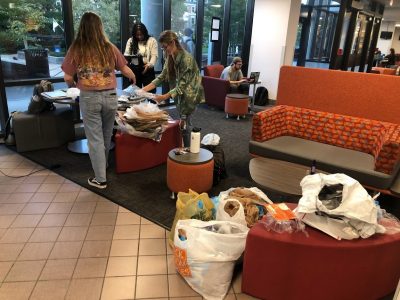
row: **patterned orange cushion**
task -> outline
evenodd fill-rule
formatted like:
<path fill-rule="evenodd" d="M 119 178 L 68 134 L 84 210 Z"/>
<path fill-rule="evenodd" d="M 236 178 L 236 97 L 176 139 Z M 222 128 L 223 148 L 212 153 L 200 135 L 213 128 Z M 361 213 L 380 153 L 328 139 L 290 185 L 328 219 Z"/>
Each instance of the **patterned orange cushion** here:
<path fill-rule="evenodd" d="M 355 117 L 307 109 L 298 107 L 280 105 L 269 110 L 263 111 L 255 115 L 253 119 L 253 123 L 252 134 L 253 140 L 261 142 L 280 136 L 288 135 L 301 138 L 354 150 L 364 152 L 373 155 L 376 161 L 375 170 L 384 173 L 390 174 L 393 170 L 400 158 L 400 126 L 395 124 Z"/>

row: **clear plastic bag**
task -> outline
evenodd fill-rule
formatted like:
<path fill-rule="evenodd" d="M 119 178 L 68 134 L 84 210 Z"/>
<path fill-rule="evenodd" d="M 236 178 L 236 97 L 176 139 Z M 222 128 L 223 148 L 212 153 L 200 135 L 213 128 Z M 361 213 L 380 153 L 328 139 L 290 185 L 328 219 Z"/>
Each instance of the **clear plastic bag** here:
<path fill-rule="evenodd" d="M 385 234 L 395 234 L 400 232 L 400 222 L 398 218 L 397 218 L 393 215 L 385 211 L 387 210 L 384 209 L 380 209 L 379 215 L 380 214 L 383 216 L 378 220 L 378 224 L 382 225 L 386 230 Z"/>
<path fill-rule="evenodd" d="M 290 220 L 282 221 L 276 220 L 270 213 L 266 213 L 268 214 L 260 221 L 269 232 L 271 230 L 278 233 L 291 233 L 300 231 L 303 232 L 308 238 L 308 234 L 305 228 L 305 224 L 298 219 L 297 218 Z"/>
<path fill-rule="evenodd" d="M 273 231 L 279 233 L 291 233 L 301 231 L 308 237 L 308 234 L 305 229 L 305 224 L 300 220 L 296 216 L 290 208 L 284 203 L 280 203 L 276 204 L 270 204 L 266 205 L 268 212 L 263 218 L 261 222 L 268 231 L 272 230 Z"/>

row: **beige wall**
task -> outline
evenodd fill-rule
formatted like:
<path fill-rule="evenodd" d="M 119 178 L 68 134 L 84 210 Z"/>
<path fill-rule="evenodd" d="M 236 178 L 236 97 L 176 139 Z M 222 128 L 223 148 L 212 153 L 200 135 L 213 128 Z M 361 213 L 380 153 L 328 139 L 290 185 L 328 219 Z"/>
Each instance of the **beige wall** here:
<path fill-rule="evenodd" d="M 297 28 L 299 17 L 301 0 L 255 0 L 255 5 L 253 21 L 253 28 L 250 52 L 249 71 L 261 71 L 260 77 L 261 85 L 266 87 L 269 91 L 269 99 L 276 99 L 280 67 L 283 65 L 291 65 L 293 59 Z"/>
<path fill-rule="evenodd" d="M 396 53 L 400 53 L 400 42 L 399 38 L 400 34 L 400 27 L 395 27 L 394 36 L 393 34 L 392 48 L 394 48 L 396 52 Z"/>

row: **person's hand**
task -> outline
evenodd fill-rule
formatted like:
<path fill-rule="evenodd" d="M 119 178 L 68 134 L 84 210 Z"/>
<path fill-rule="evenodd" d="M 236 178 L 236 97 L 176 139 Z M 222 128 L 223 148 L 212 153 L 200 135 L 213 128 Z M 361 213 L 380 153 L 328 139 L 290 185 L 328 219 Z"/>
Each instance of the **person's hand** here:
<path fill-rule="evenodd" d="M 181 131 L 186 129 L 186 120 L 182 119 L 180 119 L 179 122 L 179 127 Z"/>
<path fill-rule="evenodd" d="M 165 95 L 155 95 L 154 100 L 158 103 L 160 103 L 168 99 L 169 98 L 168 94 L 163 94 Z"/>
<path fill-rule="evenodd" d="M 133 77 L 129 79 L 133 86 L 134 85 L 136 84 L 136 78 L 134 75 Z"/>
<path fill-rule="evenodd" d="M 242 80 L 238 80 L 241 82 L 247 82 L 247 79 L 245 78 L 240 79 Z"/>
<path fill-rule="evenodd" d="M 147 65 L 144 65 L 144 69 L 142 73 L 143 74 L 144 74 L 151 68 L 149 64 L 145 64 Z"/>

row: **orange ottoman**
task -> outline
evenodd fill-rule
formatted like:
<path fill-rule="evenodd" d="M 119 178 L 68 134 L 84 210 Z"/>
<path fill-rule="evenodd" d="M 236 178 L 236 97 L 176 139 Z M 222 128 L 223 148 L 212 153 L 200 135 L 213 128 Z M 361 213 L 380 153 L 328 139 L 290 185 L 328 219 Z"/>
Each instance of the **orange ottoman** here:
<path fill-rule="evenodd" d="M 226 96 L 225 103 L 225 108 L 226 118 L 228 118 L 230 114 L 237 115 L 237 120 L 239 120 L 241 116 L 245 117 L 248 111 L 249 100 L 249 96 L 248 95 L 240 94 L 229 94 Z"/>
<path fill-rule="evenodd" d="M 173 193 L 186 192 L 191 189 L 199 193 L 207 191 L 211 189 L 213 181 L 213 175 L 214 161 L 212 152 L 202 148 L 200 148 L 200 153 L 189 153 L 178 155 L 175 154 L 176 149 L 171 150 L 168 154 L 167 165 L 167 183 L 168 187 Z"/>
<path fill-rule="evenodd" d="M 151 139 L 139 137 L 129 134 L 124 134 L 118 131 L 115 136 L 115 153 L 116 173 L 123 173 L 137 171 L 154 167 L 162 164 L 166 162 L 170 150 L 181 145 L 181 137 L 179 127 L 179 121 L 176 120 L 172 121 L 168 121 L 168 128 L 163 132 L 160 143 Z"/>

